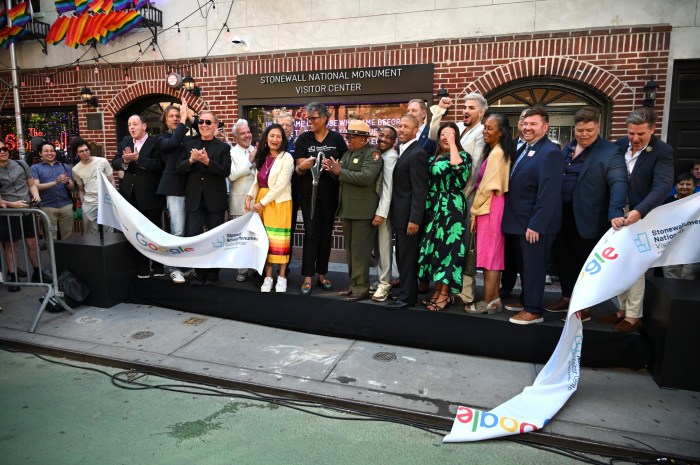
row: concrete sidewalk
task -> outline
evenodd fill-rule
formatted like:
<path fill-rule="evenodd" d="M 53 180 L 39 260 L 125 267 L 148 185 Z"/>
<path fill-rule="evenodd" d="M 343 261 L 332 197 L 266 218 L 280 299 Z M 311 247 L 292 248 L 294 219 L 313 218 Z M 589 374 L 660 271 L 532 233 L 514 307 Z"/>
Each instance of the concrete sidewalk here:
<path fill-rule="evenodd" d="M 27 330 L 38 309 L 39 289 L 27 288 L 12 294 L 0 285 L 0 344 L 118 367 L 135 367 L 218 385 L 246 387 L 263 392 L 285 393 L 419 419 L 446 428 L 450 427 L 458 404 L 488 410 L 510 399 L 533 382 L 541 365 L 455 354 L 294 332 L 156 307 L 122 304 L 109 309 L 80 306 L 74 315 L 45 313 L 35 333 L 30 335 Z M 660 389 L 646 371 L 583 368 L 577 391 L 549 425 L 539 432 L 528 434 L 526 439 L 595 451 L 599 453 L 625 455 L 650 452 L 652 447 L 667 457 L 700 458 L 700 395 L 696 392 Z"/>

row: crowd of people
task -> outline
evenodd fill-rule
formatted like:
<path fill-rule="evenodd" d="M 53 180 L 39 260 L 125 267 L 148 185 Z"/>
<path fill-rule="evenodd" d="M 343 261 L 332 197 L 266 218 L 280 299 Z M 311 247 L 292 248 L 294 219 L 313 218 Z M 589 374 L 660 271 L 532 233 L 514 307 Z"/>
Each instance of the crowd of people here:
<path fill-rule="evenodd" d="M 651 108 L 636 108 L 627 118 L 627 136 L 612 144 L 601 137 L 601 113 L 594 107 L 582 107 L 574 116 L 574 139 L 562 148 L 548 139 L 549 117 L 544 108 L 532 107 L 521 112 L 515 140 L 506 115 L 488 112 L 488 103 L 480 93 L 466 95 L 462 122 L 443 122 L 444 115 L 455 103 L 447 96 L 430 108 L 421 100 L 411 100 L 398 125 L 378 128 L 376 147 L 371 144 L 371 127 L 362 120 L 350 120 L 343 135 L 328 128 L 331 114 L 324 104 L 313 102 L 304 107 L 309 130 L 294 134 L 294 115 L 282 111 L 254 145 L 248 123 L 240 118 L 233 126 L 232 142 L 220 135 L 217 115 L 206 109 L 193 119 L 199 136 L 189 137 L 187 102 L 166 107 L 162 116 L 164 135 L 149 137 L 145 120 L 137 114 L 128 119 L 129 136 L 120 143 L 112 163 L 90 155 L 89 143 L 76 137 L 68 150 L 80 160 L 72 167 L 57 160 L 54 146 L 48 142 L 40 146 L 41 161 L 31 167 L 9 159 L 7 150 L 0 141 L 0 206 L 13 209 L 38 205 L 49 215 L 53 237 L 69 238 L 72 233 L 72 190 L 80 191 L 86 235 L 96 231 L 98 173 L 104 173 L 114 185 L 114 172 L 120 172 L 119 192 L 151 222 L 161 227 L 164 207 L 168 213 L 170 234 L 191 237 L 251 211 L 259 214 L 270 241 L 263 277 L 258 277 L 261 292 L 286 292 L 297 212 L 300 208 L 304 223 L 300 294 L 311 295 L 314 284 L 324 290 L 334 289 L 328 275 L 335 217 L 341 218 L 350 285 L 337 293 L 349 302 L 372 298 L 391 311 L 416 306 L 420 293 L 427 293 L 421 304 L 434 313 L 456 304 L 472 315 L 492 314 L 506 310 L 515 311 L 509 322 L 524 325 L 543 322 L 543 311 L 566 312 L 577 277 L 594 245 L 610 227 L 618 229 L 640 220 L 655 207 L 700 191 L 700 161 L 673 186 L 673 149 L 655 136 L 656 115 Z M 619 312 L 598 319 L 615 325 L 615 331 L 632 332 L 642 325 L 643 276 L 619 298 Z M 192 286 L 218 283 L 219 269 L 183 270 L 171 267 L 168 274 L 174 283 L 185 283 L 189 274 Z M 19 281 L 10 253 L 20 237 L 21 220 L 0 225 L 10 281 Z M 561 299 L 545 308 L 542 301 L 551 253 L 561 281 Z M 134 250 L 138 278 L 166 275 L 165 267 Z M 697 266 L 665 269 L 666 277 L 694 277 Z M 483 268 L 484 284 L 481 300 L 475 299 L 474 269 Z M 519 274 L 522 287 L 520 296 L 507 303 L 502 300 L 511 293 Z M 23 230 L 33 265 L 37 252 L 36 241 Z M 255 277 L 254 270 L 238 269 L 235 281 L 242 282 Z M 377 282 L 370 282 L 369 268 L 373 252 L 377 265 Z M 587 308 L 578 313 L 583 322 L 591 318 Z"/>

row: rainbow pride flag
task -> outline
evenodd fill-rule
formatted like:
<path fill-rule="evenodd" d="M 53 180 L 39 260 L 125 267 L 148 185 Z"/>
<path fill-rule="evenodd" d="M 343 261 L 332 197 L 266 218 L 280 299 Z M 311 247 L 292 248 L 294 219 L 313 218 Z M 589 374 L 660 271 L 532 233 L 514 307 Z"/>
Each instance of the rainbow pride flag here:
<path fill-rule="evenodd" d="M 12 26 L 22 26 L 27 24 L 32 19 L 31 16 L 27 10 L 27 2 L 22 2 L 9 10 L 7 15 L 12 22 Z"/>
<path fill-rule="evenodd" d="M 60 15 L 70 12 L 75 10 L 75 0 L 55 0 L 55 4 L 57 12 Z"/>
<path fill-rule="evenodd" d="M 113 5 L 113 10 L 116 11 L 120 11 L 126 9 L 128 5 L 130 0 L 114 0 Z"/>
<path fill-rule="evenodd" d="M 66 16 L 59 16 L 54 23 L 50 27 L 46 39 L 47 44 L 58 45 L 65 37 L 71 20 L 72 19 Z"/>
<path fill-rule="evenodd" d="M 75 0 L 75 10 L 76 14 L 80 15 L 86 12 L 88 8 L 88 0 Z"/>
<path fill-rule="evenodd" d="M 3 28 L 0 32 L 0 46 L 8 49 L 11 44 L 16 42 L 29 33 L 28 31 L 24 29 L 20 26 L 16 26 L 12 26 Z"/>

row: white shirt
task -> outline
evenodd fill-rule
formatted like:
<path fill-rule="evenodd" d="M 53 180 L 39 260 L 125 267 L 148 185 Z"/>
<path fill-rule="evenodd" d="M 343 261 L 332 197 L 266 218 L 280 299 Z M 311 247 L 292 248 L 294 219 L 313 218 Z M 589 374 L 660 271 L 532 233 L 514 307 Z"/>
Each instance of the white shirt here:
<path fill-rule="evenodd" d="M 148 137 L 148 134 L 145 134 L 145 135 L 142 139 L 138 140 L 135 139 L 133 140 L 134 144 L 134 150 L 138 152 L 140 152 L 141 149 Z"/>
<path fill-rule="evenodd" d="M 399 147 L 399 159 L 404 152 L 413 142 L 417 142 L 418 139 L 416 138 L 413 139 L 403 144 L 400 144 Z"/>
<path fill-rule="evenodd" d="M 640 154 L 645 150 L 647 146 L 645 146 L 637 152 L 633 152 L 632 146 L 630 144 L 627 151 L 625 155 L 625 159 L 626 161 L 628 174 L 631 174 L 638 159 Z"/>

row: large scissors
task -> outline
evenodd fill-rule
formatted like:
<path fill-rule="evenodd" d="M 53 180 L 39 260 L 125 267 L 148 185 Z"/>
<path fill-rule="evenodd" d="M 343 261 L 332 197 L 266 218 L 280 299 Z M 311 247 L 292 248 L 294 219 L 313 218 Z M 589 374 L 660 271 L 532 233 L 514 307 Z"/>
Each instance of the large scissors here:
<path fill-rule="evenodd" d="M 313 178 L 312 183 L 312 192 L 311 207 L 310 218 L 313 219 L 314 215 L 319 181 L 322 168 L 322 163 L 324 156 L 324 152 L 318 152 L 314 166 L 310 168 L 311 173 Z"/>

